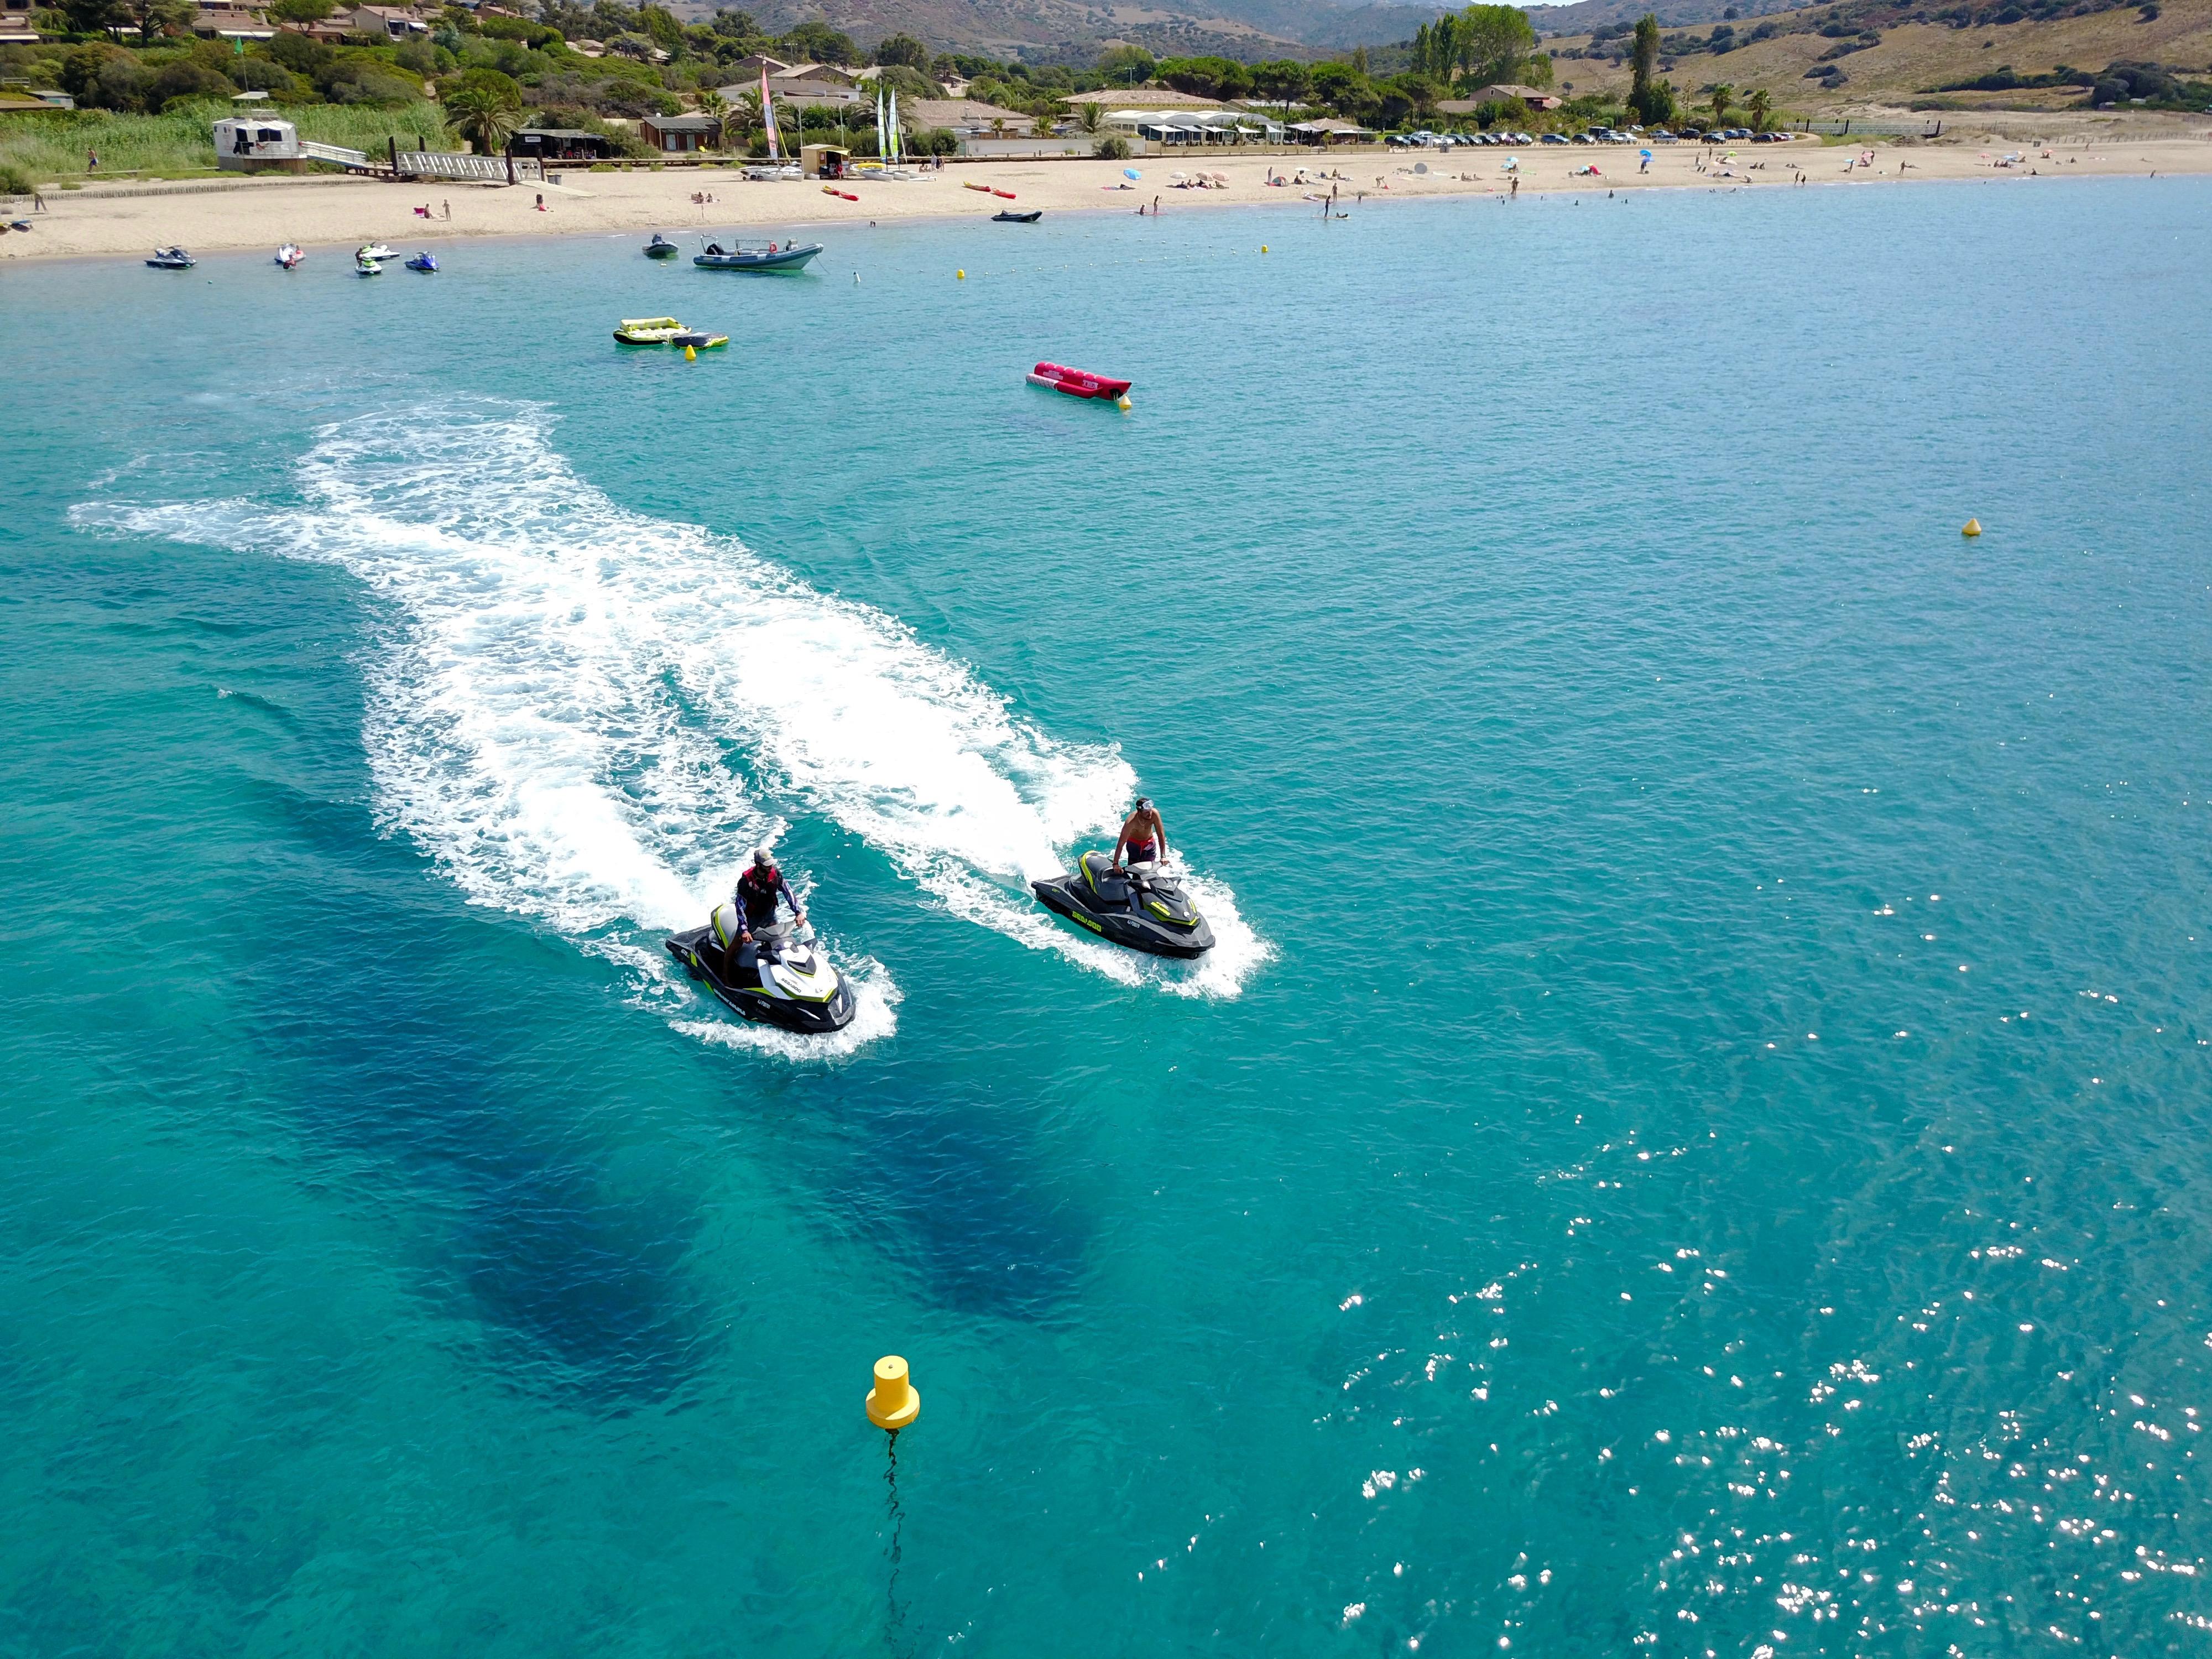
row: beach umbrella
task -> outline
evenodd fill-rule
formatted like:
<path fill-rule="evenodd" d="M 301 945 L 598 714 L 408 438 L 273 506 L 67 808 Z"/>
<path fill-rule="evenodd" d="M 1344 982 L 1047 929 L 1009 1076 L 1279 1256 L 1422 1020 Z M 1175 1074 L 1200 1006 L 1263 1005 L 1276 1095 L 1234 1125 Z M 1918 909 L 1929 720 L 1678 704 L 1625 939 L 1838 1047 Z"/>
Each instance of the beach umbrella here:
<path fill-rule="evenodd" d="M 1639 150 L 1640 156 L 1644 160 L 1653 159 L 1653 153 L 1651 149 L 1645 148 Z"/>
<path fill-rule="evenodd" d="M 1124 176 L 1129 179 L 1137 180 L 1141 179 L 1141 174 L 1138 170 L 1125 167 L 1123 171 Z"/>

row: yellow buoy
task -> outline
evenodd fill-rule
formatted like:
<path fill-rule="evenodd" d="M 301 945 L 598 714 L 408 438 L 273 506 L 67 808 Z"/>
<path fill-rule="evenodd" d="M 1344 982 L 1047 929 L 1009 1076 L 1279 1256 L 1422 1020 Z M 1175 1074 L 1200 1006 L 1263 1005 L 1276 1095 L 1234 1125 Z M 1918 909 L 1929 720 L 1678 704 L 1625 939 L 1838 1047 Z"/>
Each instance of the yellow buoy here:
<path fill-rule="evenodd" d="M 1264 254 L 1268 252 L 1268 248 L 1267 245 L 1262 245 L 1261 251 Z"/>
<path fill-rule="evenodd" d="M 887 1356 L 877 1360 L 873 1370 L 875 1386 L 866 1396 L 866 1407 L 869 1419 L 879 1427 L 893 1432 L 909 1425 L 917 1419 L 921 1403 L 918 1391 L 910 1385 L 907 1362 L 899 1356 Z"/>
<path fill-rule="evenodd" d="M 696 355 L 695 348 L 687 344 L 684 350 L 685 361 L 690 362 L 696 361 Z"/>
<path fill-rule="evenodd" d="M 1982 534 L 1982 529 L 1978 518 L 1969 520 L 1962 528 L 1962 534 L 1967 538 L 1976 538 Z"/>
<path fill-rule="evenodd" d="M 1117 408 L 1126 411 L 1132 408 L 1131 399 L 1126 395 L 1117 399 Z"/>
<path fill-rule="evenodd" d="M 964 280 L 965 276 L 965 273 L 964 269 L 956 270 L 956 278 L 958 280 Z"/>

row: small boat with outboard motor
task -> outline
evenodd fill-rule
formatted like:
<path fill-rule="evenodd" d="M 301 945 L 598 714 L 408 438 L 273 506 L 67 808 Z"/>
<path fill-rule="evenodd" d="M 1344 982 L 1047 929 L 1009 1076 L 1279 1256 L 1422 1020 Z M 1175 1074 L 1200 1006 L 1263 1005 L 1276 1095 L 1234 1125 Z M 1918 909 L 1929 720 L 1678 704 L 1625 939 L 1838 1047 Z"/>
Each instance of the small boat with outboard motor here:
<path fill-rule="evenodd" d="M 1026 378 L 1030 383 L 1079 398 L 1124 403 L 1132 383 L 1128 380 L 1109 378 L 1050 362 L 1037 362 Z"/>
<path fill-rule="evenodd" d="M 1143 952 L 1177 958 L 1195 958 L 1214 946 L 1215 937 L 1181 883 L 1156 863 L 1139 863 L 1115 869 L 1110 854 L 1095 851 L 1083 854 L 1074 871 L 1054 878 L 1031 882 L 1033 893 L 1048 908 L 1104 939 Z"/>
<path fill-rule="evenodd" d="M 676 257 L 681 252 L 678 244 L 666 239 L 656 231 L 642 250 L 645 256 L 650 258 L 664 260 Z"/>
<path fill-rule="evenodd" d="M 719 904 L 709 924 L 667 938 L 664 946 L 691 976 L 746 1019 L 803 1033 L 829 1033 L 850 1024 L 857 1010 L 852 985 L 821 948 L 810 925 L 792 921 L 752 929 L 752 943 L 730 946 L 737 921 L 734 903 Z"/>
<path fill-rule="evenodd" d="M 992 216 L 994 222 L 1006 223 L 1036 223 L 1041 219 L 1042 210 L 1036 210 L 1024 212 L 1002 210 Z"/>
<path fill-rule="evenodd" d="M 439 270 L 440 267 L 434 255 L 426 250 L 408 258 L 404 263 L 405 268 L 415 271 L 430 273 Z"/>
<path fill-rule="evenodd" d="M 823 251 L 823 244 L 793 242 L 748 246 L 738 242 L 726 248 L 717 243 L 708 243 L 704 252 L 694 258 L 695 265 L 703 269 L 752 271 L 799 271 Z"/>
<path fill-rule="evenodd" d="M 295 270 L 307 256 L 305 250 L 295 244 L 288 242 L 279 248 L 275 256 L 275 263 L 285 270 Z"/>
<path fill-rule="evenodd" d="M 196 259 L 180 246 L 173 246 L 158 250 L 144 262 L 149 267 L 167 270 L 190 270 L 196 264 Z"/>
<path fill-rule="evenodd" d="M 623 319 L 613 336 L 619 343 L 635 346 L 673 346 L 707 349 L 726 346 L 729 337 L 690 327 L 672 317 Z"/>

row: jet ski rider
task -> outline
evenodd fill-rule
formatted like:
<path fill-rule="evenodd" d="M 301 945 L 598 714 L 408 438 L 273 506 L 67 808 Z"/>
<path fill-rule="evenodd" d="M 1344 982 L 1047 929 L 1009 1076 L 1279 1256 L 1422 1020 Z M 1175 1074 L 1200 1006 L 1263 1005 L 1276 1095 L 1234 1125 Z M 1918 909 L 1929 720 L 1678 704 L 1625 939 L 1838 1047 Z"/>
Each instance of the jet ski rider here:
<path fill-rule="evenodd" d="M 1139 795 L 1117 839 L 1112 866 L 1117 872 L 1124 868 L 1123 848 L 1127 848 L 1127 865 L 1157 864 L 1164 857 L 1168 845 L 1163 820 L 1149 798 Z"/>
<path fill-rule="evenodd" d="M 755 850 L 752 866 L 738 879 L 734 894 L 738 927 L 735 938 L 725 939 L 726 956 L 732 973 L 736 971 L 739 946 L 753 943 L 753 929 L 774 926 L 779 896 L 790 906 L 796 924 L 804 924 L 807 915 L 777 866 L 771 852 L 764 848 Z"/>

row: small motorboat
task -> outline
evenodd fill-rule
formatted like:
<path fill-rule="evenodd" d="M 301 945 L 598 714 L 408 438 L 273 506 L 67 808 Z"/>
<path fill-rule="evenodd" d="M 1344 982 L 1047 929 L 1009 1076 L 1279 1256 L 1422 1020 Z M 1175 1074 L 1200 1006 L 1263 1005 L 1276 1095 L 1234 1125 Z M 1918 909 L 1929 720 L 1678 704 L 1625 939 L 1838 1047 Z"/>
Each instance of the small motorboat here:
<path fill-rule="evenodd" d="M 1116 871 L 1109 854 L 1095 851 L 1083 854 L 1074 871 L 1056 878 L 1031 882 L 1033 893 L 1045 906 L 1105 939 L 1146 953 L 1187 959 L 1199 957 L 1215 945 L 1215 937 L 1180 883 L 1153 863 L 1133 864 Z"/>
<path fill-rule="evenodd" d="M 426 250 L 407 259 L 404 263 L 406 269 L 422 272 L 436 272 L 440 267 L 434 255 Z"/>
<path fill-rule="evenodd" d="M 398 258 L 396 250 L 386 245 L 372 242 L 356 249 L 356 261 L 380 262 Z"/>
<path fill-rule="evenodd" d="M 165 249 L 159 249 L 145 263 L 149 267 L 167 270 L 190 270 L 197 264 L 195 258 L 180 246 L 172 246 Z"/>
<path fill-rule="evenodd" d="M 275 262 L 281 267 L 289 270 L 296 268 L 307 257 L 305 250 L 295 244 L 288 242 L 280 247 L 275 256 Z"/>
<path fill-rule="evenodd" d="M 822 244 L 793 242 L 750 247 L 738 244 L 726 249 L 718 244 L 709 242 L 704 252 L 693 259 L 696 266 L 707 269 L 757 271 L 798 271 L 824 250 Z"/>
<path fill-rule="evenodd" d="M 1042 218 L 1042 209 L 1024 212 L 1001 210 L 993 216 L 993 222 L 1010 223 L 1035 223 Z"/>
<path fill-rule="evenodd" d="M 678 244 L 663 237 L 656 231 L 643 250 L 646 257 L 656 259 L 665 259 L 676 257 L 680 251 Z"/>
<path fill-rule="evenodd" d="M 377 259 L 357 257 L 355 268 L 356 276 L 362 277 L 371 277 L 383 273 L 383 265 Z"/>
<path fill-rule="evenodd" d="M 1039 362 L 1027 376 L 1028 382 L 1080 398 L 1125 402 L 1131 383 L 1128 380 L 1106 378 L 1060 365 Z"/>

